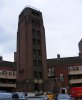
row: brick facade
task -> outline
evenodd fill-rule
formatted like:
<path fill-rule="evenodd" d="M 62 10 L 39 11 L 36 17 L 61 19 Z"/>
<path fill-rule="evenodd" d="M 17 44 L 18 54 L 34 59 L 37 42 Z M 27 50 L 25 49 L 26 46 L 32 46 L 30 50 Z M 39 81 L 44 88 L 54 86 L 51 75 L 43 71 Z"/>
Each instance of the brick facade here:
<path fill-rule="evenodd" d="M 47 69 L 46 52 L 45 35 L 44 25 L 43 24 L 42 13 L 40 11 L 27 7 L 20 13 L 19 18 L 18 26 L 17 39 L 17 90 L 20 91 L 30 91 L 28 92 L 37 91 L 42 91 L 46 90 L 44 89 L 45 84 L 48 79 L 47 74 Z"/>

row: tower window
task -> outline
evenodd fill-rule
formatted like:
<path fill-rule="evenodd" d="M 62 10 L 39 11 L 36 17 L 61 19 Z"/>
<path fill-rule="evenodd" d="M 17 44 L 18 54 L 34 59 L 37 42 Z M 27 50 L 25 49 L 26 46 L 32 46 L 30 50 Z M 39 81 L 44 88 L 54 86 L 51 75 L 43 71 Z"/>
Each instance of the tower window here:
<path fill-rule="evenodd" d="M 34 29 L 36 25 L 34 20 L 32 20 L 32 26 Z"/>
<path fill-rule="evenodd" d="M 33 55 L 36 55 L 36 49 L 33 49 Z"/>
<path fill-rule="evenodd" d="M 33 44 L 36 44 L 36 40 L 34 39 L 32 40 Z"/>
<path fill-rule="evenodd" d="M 34 78 L 37 78 L 37 73 L 38 72 L 34 71 Z"/>
<path fill-rule="evenodd" d="M 39 50 L 37 50 L 37 55 L 40 56 L 41 55 L 41 51 Z"/>
<path fill-rule="evenodd" d="M 40 60 L 38 60 L 38 66 L 42 66 L 42 61 Z"/>
<path fill-rule="evenodd" d="M 37 60 L 33 60 L 33 66 L 37 66 Z"/>
<path fill-rule="evenodd" d="M 39 78 L 42 78 L 42 72 L 39 72 Z"/>
<path fill-rule="evenodd" d="M 37 33 L 37 37 L 40 37 L 40 31 L 35 32 Z"/>
<path fill-rule="evenodd" d="M 34 29 L 32 31 L 33 37 L 36 36 L 36 33 Z"/>
<path fill-rule="evenodd" d="M 37 45 L 40 45 L 41 43 L 41 41 L 39 40 L 37 40 Z"/>

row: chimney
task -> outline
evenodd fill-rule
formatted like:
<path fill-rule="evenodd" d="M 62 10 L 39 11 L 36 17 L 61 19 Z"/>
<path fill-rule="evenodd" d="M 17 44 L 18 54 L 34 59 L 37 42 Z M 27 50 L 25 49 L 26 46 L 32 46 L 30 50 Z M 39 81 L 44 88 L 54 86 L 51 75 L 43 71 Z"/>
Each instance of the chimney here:
<path fill-rule="evenodd" d="M 57 58 L 59 59 L 60 58 L 60 54 L 57 54 Z"/>
<path fill-rule="evenodd" d="M 82 38 L 78 44 L 79 48 L 79 57 L 82 57 Z"/>

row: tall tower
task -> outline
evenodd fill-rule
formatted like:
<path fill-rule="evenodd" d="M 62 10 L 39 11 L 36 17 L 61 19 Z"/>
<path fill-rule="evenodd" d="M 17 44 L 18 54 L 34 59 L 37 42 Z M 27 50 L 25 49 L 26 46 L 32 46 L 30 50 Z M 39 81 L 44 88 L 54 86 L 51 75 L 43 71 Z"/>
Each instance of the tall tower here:
<path fill-rule="evenodd" d="M 17 39 L 17 90 L 20 91 L 26 91 L 30 92 L 37 91 L 42 91 L 46 90 L 46 86 L 45 88 L 48 79 L 47 68 L 46 49 L 45 36 L 45 32 L 43 22 L 42 13 L 38 10 L 28 7 L 27 7 L 20 13 L 19 18 L 18 26 Z"/>

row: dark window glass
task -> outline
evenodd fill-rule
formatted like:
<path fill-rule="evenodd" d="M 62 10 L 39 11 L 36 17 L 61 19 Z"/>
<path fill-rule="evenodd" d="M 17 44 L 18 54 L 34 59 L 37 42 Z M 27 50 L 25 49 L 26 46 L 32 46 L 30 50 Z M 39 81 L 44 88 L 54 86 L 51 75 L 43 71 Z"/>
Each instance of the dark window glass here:
<path fill-rule="evenodd" d="M 41 43 L 41 41 L 39 40 L 37 40 L 37 45 L 40 45 Z"/>
<path fill-rule="evenodd" d="M 36 36 L 36 33 L 34 29 L 32 31 L 33 37 Z"/>
<path fill-rule="evenodd" d="M 37 78 L 37 73 L 38 72 L 34 71 L 34 78 Z"/>
<path fill-rule="evenodd" d="M 40 37 L 40 31 L 35 32 L 37 33 L 37 37 Z"/>
<path fill-rule="evenodd" d="M 33 66 L 37 66 L 37 61 L 35 60 L 33 60 Z"/>
<path fill-rule="evenodd" d="M 39 72 L 39 78 L 42 78 L 42 72 Z"/>
<path fill-rule="evenodd" d="M 32 20 L 32 27 L 35 28 L 35 22 L 36 21 Z"/>
<path fill-rule="evenodd" d="M 41 56 L 41 51 L 39 50 L 37 50 L 37 55 L 40 56 Z"/>
<path fill-rule="evenodd" d="M 42 61 L 40 60 L 38 60 L 38 66 L 42 66 Z"/>
<path fill-rule="evenodd" d="M 36 49 L 33 49 L 33 55 L 36 55 Z"/>
<path fill-rule="evenodd" d="M 36 40 L 34 39 L 32 40 L 33 44 L 36 44 Z"/>

